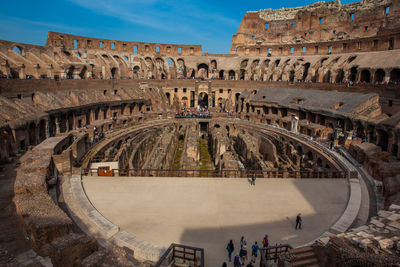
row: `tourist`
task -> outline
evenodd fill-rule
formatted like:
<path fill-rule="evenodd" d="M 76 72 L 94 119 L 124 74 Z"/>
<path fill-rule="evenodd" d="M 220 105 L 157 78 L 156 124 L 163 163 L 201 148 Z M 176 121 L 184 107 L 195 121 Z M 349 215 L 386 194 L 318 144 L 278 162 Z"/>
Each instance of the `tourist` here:
<path fill-rule="evenodd" d="M 225 261 L 222 266 L 223 267 L 227 267 L 227 265 Z"/>
<path fill-rule="evenodd" d="M 234 267 L 240 267 L 242 266 L 242 262 L 239 256 L 239 254 L 236 254 L 235 258 L 234 259 Z"/>
<path fill-rule="evenodd" d="M 244 265 L 247 260 L 248 254 L 247 250 L 247 246 L 246 245 L 242 245 L 244 246 L 240 249 L 240 251 L 239 255 L 242 261 L 242 265 L 243 263 Z"/>
<path fill-rule="evenodd" d="M 230 261 L 231 263 L 231 257 L 232 253 L 234 250 L 234 245 L 232 240 L 231 239 L 226 248 L 228 252 L 229 263 Z"/>
<path fill-rule="evenodd" d="M 296 218 L 296 224 L 295 229 L 301 229 L 302 220 L 301 215 L 301 213 L 299 213 Z"/>
<path fill-rule="evenodd" d="M 247 243 L 245 239 L 244 240 L 244 236 L 242 236 L 240 240 L 240 244 L 241 248 L 246 245 L 247 245 Z"/>
<path fill-rule="evenodd" d="M 249 264 L 245 267 L 254 267 L 252 263 L 253 262 L 249 262 Z"/>
<path fill-rule="evenodd" d="M 266 234 L 263 239 L 263 247 L 266 248 L 270 245 L 269 244 L 268 235 Z"/>
<path fill-rule="evenodd" d="M 256 177 L 254 173 L 253 173 L 251 177 L 251 184 L 254 185 L 255 185 Z"/>
<path fill-rule="evenodd" d="M 256 259 L 257 258 L 259 247 L 257 243 L 257 241 L 255 241 L 255 242 L 252 246 L 252 257 L 253 255 Z"/>

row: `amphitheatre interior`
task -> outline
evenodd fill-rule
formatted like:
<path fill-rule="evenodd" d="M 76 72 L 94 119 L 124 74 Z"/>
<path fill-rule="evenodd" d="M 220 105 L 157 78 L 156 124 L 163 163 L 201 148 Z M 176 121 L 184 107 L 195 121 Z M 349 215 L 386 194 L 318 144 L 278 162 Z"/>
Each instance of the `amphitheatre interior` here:
<path fill-rule="evenodd" d="M 0 40 L 0 206 L 2 213 L 0 217 L 0 266 L 129 266 L 220 266 L 227 258 L 226 244 L 233 238 L 237 254 L 240 249 L 239 238 L 245 236 L 249 253 L 254 240 L 260 245 L 256 266 L 399 266 L 400 244 L 400 9 L 400 0 L 367 0 L 346 4 L 337 1 L 321 1 L 305 7 L 260 10 L 246 12 L 234 37 L 229 54 L 209 54 L 200 45 L 166 44 L 108 40 L 48 31 L 47 43 L 43 46 Z M 302 213 L 303 230 L 294 230 L 297 213 Z M 269 237 L 269 246 L 264 248 L 261 241 L 266 233 Z"/>

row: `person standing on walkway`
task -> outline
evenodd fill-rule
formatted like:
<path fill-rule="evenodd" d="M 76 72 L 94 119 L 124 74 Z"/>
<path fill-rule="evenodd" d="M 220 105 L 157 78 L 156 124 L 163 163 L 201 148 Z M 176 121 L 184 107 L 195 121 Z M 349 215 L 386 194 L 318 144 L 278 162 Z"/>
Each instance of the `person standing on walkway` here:
<path fill-rule="evenodd" d="M 263 247 L 266 248 L 270 245 L 269 244 L 268 235 L 266 234 L 263 239 Z"/>
<path fill-rule="evenodd" d="M 222 267 L 227 267 L 226 261 L 225 263 L 224 261 Z"/>
<path fill-rule="evenodd" d="M 295 229 L 301 229 L 302 222 L 301 213 L 299 213 L 296 218 L 296 224 Z"/>
<path fill-rule="evenodd" d="M 230 261 L 231 263 L 231 259 L 232 253 L 234 250 L 234 245 L 232 240 L 231 239 L 226 248 L 228 252 L 229 263 Z"/>
<path fill-rule="evenodd" d="M 236 254 L 235 258 L 234 256 L 234 267 L 240 267 L 242 266 L 242 262 L 239 256 L 239 254 Z"/>

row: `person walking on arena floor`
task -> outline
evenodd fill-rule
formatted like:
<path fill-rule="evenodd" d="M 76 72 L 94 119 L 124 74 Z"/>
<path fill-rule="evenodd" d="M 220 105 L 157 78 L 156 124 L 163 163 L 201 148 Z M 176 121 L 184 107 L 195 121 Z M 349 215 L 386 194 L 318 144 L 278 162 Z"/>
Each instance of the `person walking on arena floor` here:
<path fill-rule="evenodd" d="M 247 243 L 245 239 L 244 240 L 244 236 L 242 236 L 240 240 L 240 244 L 241 248 L 245 245 L 247 245 Z"/>
<path fill-rule="evenodd" d="M 296 218 L 296 224 L 295 229 L 301 229 L 302 223 L 301 213 L 299 213 Z"/>
<path fill-rule="evenodd" d="M 234 267 L 240 267 L 242 266 L 242 262 L 239 256 L 239 254 L 236 254 L 235 258 L 234 256 Z"/>
<path fill-rule="evenodd" d="M 232 240 L 231 239 L 226 248 L 228 252 L 229 263 L 230 261 L 231 263 L 231 259 L 232 253 L 234 250 L 234 245 Z"/>

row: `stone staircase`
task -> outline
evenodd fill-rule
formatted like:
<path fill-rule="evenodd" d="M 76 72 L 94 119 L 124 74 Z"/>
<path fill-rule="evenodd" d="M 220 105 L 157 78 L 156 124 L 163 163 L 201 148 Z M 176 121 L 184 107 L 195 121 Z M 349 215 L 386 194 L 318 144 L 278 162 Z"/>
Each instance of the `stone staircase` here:
<path fill-rule="evenodd" d="M 293 259 L 292 262 L 292 266 L 295 267 L 320 267 L 318 260 L 314 251 L 312 247 L 310 246 L 305 246 L 307 247 L 303 247 L 290 250 L 290 253 Z"/>

